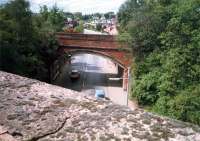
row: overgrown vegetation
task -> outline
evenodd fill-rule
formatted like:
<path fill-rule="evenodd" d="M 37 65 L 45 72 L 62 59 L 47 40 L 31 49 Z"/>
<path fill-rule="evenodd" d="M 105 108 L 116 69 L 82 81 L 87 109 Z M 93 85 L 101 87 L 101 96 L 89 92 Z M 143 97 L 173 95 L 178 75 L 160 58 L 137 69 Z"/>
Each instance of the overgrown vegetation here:
<path fill-rule="evenodd" d="M 54 33 L 61 30 L 64 24 L 64 20 L 63 12 L 58 10 L 59 9 L 55 6 L 50 10 L 45 7 L 41 7 L 41 10 L 39 14 L 34 14 L 30 11 L 28 2 L 24 0 L 15 0 L 0 6 L 0 12 L 0 69 L 9 72 L 15 73 L 26 76 L 38 79 L 44 81 L 49 81 L 50 77 L 50 69 L 51 63 L 55 60 L 57 56 L 56 52 L 58 45 L 55 39 Z"/>
<path fill-rule="evenodd" d="M 120 30 L 121 34 L 126 36 L 135 56 L 135 67 L 133 71 L 133 79 L 132 96 L 138 99 L 139 104 L 146 106 L 150 106 L 153 111 L 163 115 L 190 122 L 200 125 L 200 46 L 200 0 L 129 0 L 124 4 L 122 5 L 118 14 L 118 19 L 121 27 Z"/>

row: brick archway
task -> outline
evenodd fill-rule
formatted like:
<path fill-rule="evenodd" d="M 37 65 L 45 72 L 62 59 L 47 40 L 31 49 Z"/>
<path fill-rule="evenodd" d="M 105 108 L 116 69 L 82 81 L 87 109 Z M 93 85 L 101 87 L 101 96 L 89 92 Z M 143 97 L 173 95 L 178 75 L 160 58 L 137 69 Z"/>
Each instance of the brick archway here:
<path fill-rule="evenodd" d="M 127 90 L 128 86 L 128 79 L 127 81 L 129 69 L 131 62 L 131 57 L 132 59 L 131 53 L 126 51 L 126 50 L 128 46 L 125 44 L 123 44 L 119 43 L 116 36 L 108 35 L 99 35 L 81 34 L 77 34 L 61 33 L 57 33 L 56 35 L 60 46 L 59 51 L 62 53 L 69 52 L 73 52 L 77 51 L 82 52 L 91 52 L 102 55 L 106 56 L 117 62 L 124 68 L 123 78 L 123 86 L 124 90 Z"/>

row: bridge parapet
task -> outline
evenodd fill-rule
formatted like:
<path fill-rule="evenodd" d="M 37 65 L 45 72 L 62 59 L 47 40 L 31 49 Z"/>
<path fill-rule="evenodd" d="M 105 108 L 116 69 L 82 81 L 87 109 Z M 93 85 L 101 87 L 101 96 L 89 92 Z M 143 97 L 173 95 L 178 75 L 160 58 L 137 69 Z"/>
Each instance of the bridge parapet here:
<path fill-rule="evenodd" d="M 109 35 L 99 35 L 83 34 L 61 33 L 57 33 L 57 38 L 59 42 L 60 46 L 70 46 L 86 48 L 94 48 L 99 49 L 97 48 L 109 49 L 113 49 L 117 50 L 121 48 L 124 48 L 129 47 L 125 44 L 121 43 L 117 40 L 117 36 Z"/>
<path fill-rule="evenodd" d="M 104 35 L 88 34 L 72 33 L 67 33 L 59 32 L 55 35 L 60 38 L 71 39 L 76 40 L 74 39 L 81 40 L 89 40 L 93 41 L 91 40 L 97 41 L 95 40 L 102 41 L 111 41 L 109 42 L 117 41 L 117 36 L 109 35 Z"/>
<path fill-rule="evenodd" d="M 127 107 L 114 104 L 110 101 L 101 99 L 97 100 L 93 95 L 88 95 L 59 87 L 31 79 L 0 71 L 0 140 L 3 141 L 39 141 L 72 140 L 76 141 L 79 140 L 83 141 L 92 140 L 93 141 L 106 140 L 110 141 L 115 140 L 123 141 L 128 140 L 152 140 L 195 141 L 199 141 L 200 137 L 200 128 L 197 126 L 179 121 L 162 117 L 146 112 L 142 109 L 138 109 L 133 111 Z"/>

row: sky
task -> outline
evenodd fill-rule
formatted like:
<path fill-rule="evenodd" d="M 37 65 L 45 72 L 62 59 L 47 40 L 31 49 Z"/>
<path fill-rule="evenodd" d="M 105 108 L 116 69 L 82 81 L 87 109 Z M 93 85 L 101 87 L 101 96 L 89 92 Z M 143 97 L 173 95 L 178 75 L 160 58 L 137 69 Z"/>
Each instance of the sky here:
<path fill-rule="evenodd" d="M 47 5 L 48 7 L 52 7 L 55 3 L 61 9 L 66 12 L 81 12 L 84 14 L 90 14 L 98 12 L 100 13 L 104 13 L 112 11 L 116 13 L 118 10 L 121 4 L 122 4 L 127 0 L 27 0 L 29 1 L 31 5 L 31 9 L 33 12 L 37 12 L 39 11 L 39 7 L 43 5 Z M 0 0 L 0 4 L 6 1 L 10 1 L 8 0 Z"/>

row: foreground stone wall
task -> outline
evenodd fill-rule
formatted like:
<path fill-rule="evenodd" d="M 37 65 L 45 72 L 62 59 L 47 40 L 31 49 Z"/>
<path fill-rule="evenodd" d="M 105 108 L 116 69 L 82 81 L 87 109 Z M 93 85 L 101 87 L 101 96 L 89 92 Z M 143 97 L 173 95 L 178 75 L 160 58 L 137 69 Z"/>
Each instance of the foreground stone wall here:
<path fill-rule="evenodd" d="M 167 140 L 172 141 L 200 141 L 200 128 L 194 125 L 158 116 L 145 112 L 140 109 L 133 111 L 126 107 L 113 104 L 112 102 L 104 100 L 98 100 L 92 97 L 87 96 L 82 93 L 78 93 L 73 91 L 34 80 L 7 73 L 0 71 L 0 141 L 110 141 L 142 141 L 140 140 L 149 141 L 163 141 Z"/>

